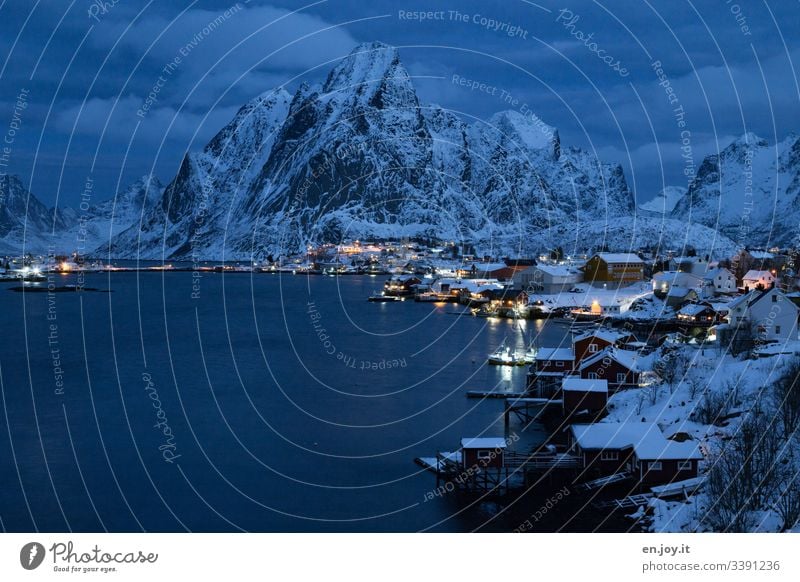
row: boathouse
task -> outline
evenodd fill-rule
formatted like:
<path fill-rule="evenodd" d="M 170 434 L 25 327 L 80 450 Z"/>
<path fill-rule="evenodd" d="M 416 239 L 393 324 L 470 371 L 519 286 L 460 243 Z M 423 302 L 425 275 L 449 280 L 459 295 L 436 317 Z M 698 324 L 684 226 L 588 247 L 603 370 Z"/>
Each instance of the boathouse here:
<path fill-rule="evenodd" d="M 592 424 L 574 424 L 569 427 L 570 451 L 581 458 L 585 468 L 588 472 L 604 476 L 626 473 L 630 475 L 638 485 L 663 484 L 697 477 L 699 461 L 703 458 L 696 441 L 678 442 L 665 438 L 659 427 L 653 423 L 625 422 L 609 423 L 601 422 Z"/>
<path fill-rule="evenodd" d="M 464 438 L 461 440 L 462 458 L 462 463 L 465 468 L 473 467 L 490 468 L 502 468 L 504 465 L 504 455 L 507 444 L 506 440 L 501 437 L 477 437 L 473 438 Z"/>
<path fill-rule="evenodd" d="M 633 469 L 638 482 L 643 485 L 662 484 L 696 478 L 698 474 L 698 463 L 703 457 L 695 441 L 678 442 L 666 439 L 659 442 L 655 439 L 650 439 L 634 447 L 633 456 Z"/>
<path fill-rule="evenodd" d="M 608 397 L 608 382 L 604 379 L 584 379 L 577 376 L 566 376 L 563 380 L 561 393 L 563 412 L 566 417 L 581 413 L 596 414 L 603 412 L 606 408 Z"/>

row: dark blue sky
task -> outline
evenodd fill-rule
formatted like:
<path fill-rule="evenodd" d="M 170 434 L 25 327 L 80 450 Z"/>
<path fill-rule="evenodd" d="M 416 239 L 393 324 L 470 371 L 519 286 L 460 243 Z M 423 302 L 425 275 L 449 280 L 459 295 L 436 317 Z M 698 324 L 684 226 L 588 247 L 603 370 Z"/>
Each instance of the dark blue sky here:
<path fill-rule="evenodd" d="M 664 185 L 686 185 L 684 169 L 749 130 L 773 142 L 800 128 L 800 90 L 796 71 L 800 54 L 800 3 L 794 0 L 620 1 L 386 1 L 329 0 L 316 2 L 262 1 L 198 1 L 193 3 L 96 0 L 0 0 L 0 133 L 14 126 L 7 172 L 20 174 L 45 203 L 77 204 L 87 176 L 95 181 L 95 199 L 110 198 L 117 189 L 151 170 L 168 182 L 186 149 L 199 149 L 247 100 L 280 84 L 292 91 L 303 81 L 318 81 L 359 42 L 378 40 L 397 46 L 423 101 L 438 103 L 467 117 L 487 118 L 497 110 L 526 107 L 560 131 L 563 144 L 596 150 L 604 160 L 621 162 L 640 201 L 650 198 Z M 470 90 L 451 82 L 454 75 L 485 83 L 496 91 Z M 157 100 L 143 117 L 136 114 L 162 76 Z M 419 23 L 406 15 L 418 10 L 441 11 L 438 18 Z M 674 94 L 671 98 L 659 83 L 658 60 Z M 16 97 L 27 90 L 26 108 L 14 116 Z M 209 35 L 202 29 L 236 5 Z M 185 55 L 167 75 L 162 72 L 183 50 Z M 681 105 L 685 115 L 677 117 L 674 110 Z"/>

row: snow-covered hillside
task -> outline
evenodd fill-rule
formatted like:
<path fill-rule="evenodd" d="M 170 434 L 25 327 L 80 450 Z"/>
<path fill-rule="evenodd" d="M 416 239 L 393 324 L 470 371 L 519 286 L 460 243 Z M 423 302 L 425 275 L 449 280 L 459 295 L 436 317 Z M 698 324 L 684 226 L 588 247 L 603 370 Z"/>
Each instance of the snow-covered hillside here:
<path fill-rule="evenodd" d="M 673 210 L 682 197 L 686 194 L 686 189 L 678 186 L 668 186 L 662 190 L 653 198 L 645 202 L 638 205 L 638 209 L 647 213 L 652 213 L 660 215 L 669 215 Z"/>
<path fill-rule="evenodd" d="M 97 204 L 82 209 L 68 208 L 48 208 L 33 194 L 27 190 L 18 176 L 9 176 L 0 181 L 0 254 L 17 255 L 22 253 L 45 254 L 68 254 L 76 251 L 82 254 L 92 254 L 98 247 L 129 227 L 137 225 L 143 213 L 143 208 L 149 208 L 161 199 L 165 187 L 153 176 L 143 176 L 113 197 Z"/>

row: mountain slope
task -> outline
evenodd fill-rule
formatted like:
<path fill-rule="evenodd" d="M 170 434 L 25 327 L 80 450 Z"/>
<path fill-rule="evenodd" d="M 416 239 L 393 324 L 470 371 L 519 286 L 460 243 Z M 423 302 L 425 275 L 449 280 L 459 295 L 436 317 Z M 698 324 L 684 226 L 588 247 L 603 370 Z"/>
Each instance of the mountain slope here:
<path fill-rule="evenodd" d="M 686 194 L 676 205 L 671 214 L 673 218 L 718 229 L 741 245 L 766 246 L 788 244 L 796 237 L 800 223 L 800 139 L 793 135 L 773 146 L 751 132 L 736 140 L 719 153 L 705 158 Z"/>
<path fill-rule="evenodd" d="M 686 189 L 678 186 L 667 186 L 651 199 L 638 205 L 638 210 L 663 216 L 669 216 L 679 201 L 683 198 L 686 193 Z"/>
<path fill-rule="evenodd" d="M 0 253 L 7 254 L 59 252 L 58 248 L 53 248 L 54 235 L 59 235 L 68 227 L 69 215 L 65 216 L 63 213 L 47 207 L 28 191 L 18 176 L 4 174 L 0 179 Z"/>

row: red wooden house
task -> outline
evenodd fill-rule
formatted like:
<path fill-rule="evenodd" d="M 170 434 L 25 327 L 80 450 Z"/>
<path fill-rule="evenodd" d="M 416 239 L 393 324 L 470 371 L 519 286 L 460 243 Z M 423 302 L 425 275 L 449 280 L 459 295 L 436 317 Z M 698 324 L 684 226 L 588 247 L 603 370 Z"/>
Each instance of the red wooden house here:
<path fill-rule="evenodd" d="M 666 439 L 657 424 L 632 422 L 612 423 L 599 422 L 592 424 L 576 424 L 570 426 L 570 445 L 572 453 L 582 458 L 587 474 L 606 476 L 621 472 L 630 473 L 637 485 L 656 485 L 680 481 L 697 477 L 699 462 L 703 457 L 695 441 L 678 442 Z"/>
<path fill-rule="evenodd" d="M 575 361 L 580 362 L 584 359 L 592 356 L 610 347 L 624 344 L 637 339 L 631 334 L 622 334 L 614 331 L 603 329 L 599 329 L 590 331 L 574 338 L 573 341 L 573 351 L 575 355 Z"/>
<path fill-rule="evenodd" d="M 595 415 L 604 411 L 608 400 L 608 384 L 606 380 L 602 379 L 590 380 L 581 378 L 577 376 L 566 376 L 563 380 L 561 392 L 562 404 L 564 415 L 569 416 L 584 412 Z"/>
<path fill-rule="evenodd" d="M 612 393 L 625 388 L 634 388 L 640 385 L 642 370 L 638 362 L 638 353 L 611 348 L 607 349 L 581 361 L 577 371 L 583 379 L 606 379 L 608 383 L 608 390 Z"/>
<path fill-rule="evenodd" d="M 504 465 L 504 453 L 507 443 L 505 439 L 500 437 L 478 437 L 474 438 L 463 438 L 461 441 L 462 456 L 462 461 L 465 468 L 474 467 L 481 467 L 502 468 Z"/>
<path fill-rule="evenodd" d="M 633 468 L 639 483 L 644 485 L 659 484 L 681 481 L 697 477 L 699 461 L 703 458 L 695 441 L 678 442 L 665 439 L 661 442 L 647 442 L 635 447 L 633 457 Z"/>

